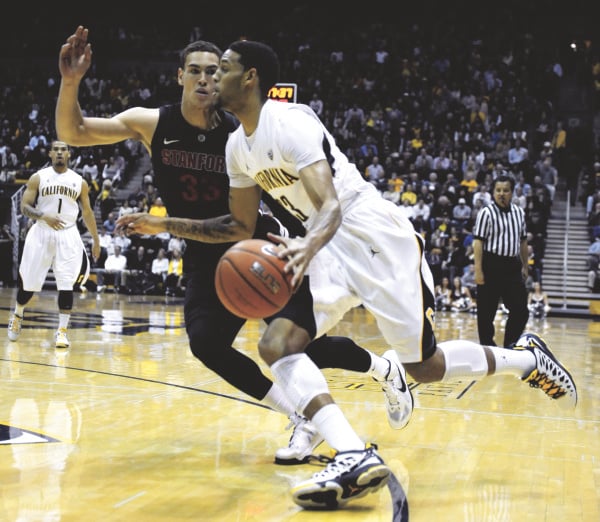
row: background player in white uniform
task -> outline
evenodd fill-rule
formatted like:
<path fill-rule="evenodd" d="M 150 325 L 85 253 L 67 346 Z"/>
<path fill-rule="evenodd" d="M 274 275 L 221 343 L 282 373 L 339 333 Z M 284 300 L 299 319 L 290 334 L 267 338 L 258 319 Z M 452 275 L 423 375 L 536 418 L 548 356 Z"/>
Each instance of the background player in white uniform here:
<path fill-rule="evenodd" d="M 90 205 L 88 184 L 79 174 L 68 168 L 70 152 L 66 143 L 53 140 L 49 154 L 52 165 L 44 168 L 33 174 L 28 181 L 21 203 L 21 209 L 24 215 L 35 221 L 27 233 L 20 264 L 16 305 L 8 326 L 8 336 L 11 341 L 16 341 L 20 334 L 24 310 L 34 293 L 41 290 L 50 268 L 52 268 L 55 277 L 58 293 L 59 323 L 55 336 L 56 348 L 66 348 L 70 344 L 66 333 L 73 304 L 73 288 L 75 284 L 83 285 L 89 276 L 89 261 L 76 223 L 81 205 L 82 218 L 93 239 L 92 254 L 96 260 L 101 252 L 94 213 Z"/>

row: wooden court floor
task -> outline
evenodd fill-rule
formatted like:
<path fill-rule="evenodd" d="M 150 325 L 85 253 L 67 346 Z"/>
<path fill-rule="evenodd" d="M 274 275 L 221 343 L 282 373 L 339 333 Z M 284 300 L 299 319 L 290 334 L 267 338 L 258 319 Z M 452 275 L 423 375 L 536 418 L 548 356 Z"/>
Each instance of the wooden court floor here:
<path fill-rule="evenodd" d="M 71 349 L 57 351 L 51 342 L 57 321 L 55 292 L 43 291 L 30 302 L 20 340 L 10 343 L 4 332 L 0 345 L 0 522 L 49 521 L 270 521 L 555 522 L 600 522 L 600 323 L 583 319 L 559 318 L 531 321 L 528 329 L 540 333 L 571 371 L 579 389 L 579 406 L 567 412 L 540 392 L 507 375 L 476 382 L 422 385 L 409 381 L 417 404 L 411 423 L 402 431 L 393 431 L 387 423 L 382 394 L 374 382 L 360 374 L 337 370 L 325 371 L 333 395 L 361 437 L 378 444 L 382 456 L 394 472 L 390 485 L 337 511 L 304 511 L 292 502 L 289 487 L 318 470 L 317 465 L 279 466 L 272 463 L 275 450 L 288 442 L 287 420 L 233 389 L 192 357 L 188 349 L 180 298 L 77 294 L 70 330 Z M 385 350 L 372 319 L 360 308 L 349 313 L 334 333 L 349 336 L 380 354 Z M 445 313 L 436 317 L 439 340 L 461 337 L 476 340 L 475 319 L 469 314 Z M 251 320 L 237 338 L 236 346 L 254 357 L 262 324 Z M 0 292 L 1 325 L 5 330 L 16 290 L 3 288 Z M 317 449 L 327 454 L 326 444 Z"/>

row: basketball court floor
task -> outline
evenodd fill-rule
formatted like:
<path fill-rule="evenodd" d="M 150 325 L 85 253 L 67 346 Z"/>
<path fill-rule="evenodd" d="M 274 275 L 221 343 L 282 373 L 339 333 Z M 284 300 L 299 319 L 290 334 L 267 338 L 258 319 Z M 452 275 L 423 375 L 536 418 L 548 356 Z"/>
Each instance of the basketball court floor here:
<path fill-rule="evenodd" d="M 272 463 L 275 450 L 288 443 L 287 419 L 233 389 L 191 356 L 188 348 L 180 298 L 77 294 L 70 330 L 71 348 L 55 350 L 52 337 L 57 325 L 56 292 L 45 291 L 35 296 L 27 311 L 20 339 L 11 343 L 3 332 L 0 342 L 0 521 L 49 521 L 258 521 L 531 522 L 591 522 L 600 520 L 600 323 L 584 319 L 553 317 L 529 322 L 528 329 L 541 334 L 574 376 L 580 395 L 576 410 L 562 410 L 557 403 L 513 377 L 503 376 L 480 381 L 422 385 L 409 380 L 417 404 L 411 423 L 399 432 L 388 427 L 382 393 L 373 381 L 360 374 L 336 370 L 324 370 L 332 393 L 361 437 L 375 443 L 394 475 L 387 486 L 336 511 L 306 511 L 293 504 L 289 492 L 291 485 L 320 469 L 320 463 L 281 467 Z M 349 336 L 379 354 L 386 349 L 370 316 L 361 307 L 350 312 L 333 333 Z M 475 318 L 467 313 L 443 313 L 436 318 L 439 341 L 460 337 L 477 340 Z M 259 321 L 248 321 L 235 346 L 258 360 L 255 346 L 263 326 Z M 0 293 L 1 327 L 6 329 L 16 289 L 1 289 Z M 316 452 L 328 455 L 329 448 L 323 443 Z M 503 316 L 497 315 L 497 328 L 502 328 Z"/>

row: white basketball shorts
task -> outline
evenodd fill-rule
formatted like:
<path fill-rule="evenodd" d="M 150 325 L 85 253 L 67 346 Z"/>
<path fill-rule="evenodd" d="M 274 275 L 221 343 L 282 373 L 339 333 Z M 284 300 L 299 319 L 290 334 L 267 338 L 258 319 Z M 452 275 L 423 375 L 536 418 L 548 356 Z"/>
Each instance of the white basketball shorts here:
<path fill-rule="evenodd" d="M 72 226 L 66 229 L 54 230 L 42 223 L 36 221 L 28 231 L 25 241 L 19 271 L 25 291 L 39 292 L 42 288 L 50 268 L 52 268 L 58 290 L 72 290 L 75 284 L 84 285 L 89 275 L 89 262 L 81 236 L 76 226 Z"/>
<path fill-rule="evenodd" d="M 309 270 L 318 335 L 326 333 L 340 321 L 348 310 L 361 304 L 373 315 L 386 342 L 396 350 L 402 362 L 418 362 L 422 360 L 424 322 L 429 321 L 433 329 L 433 311 L 425 302 L 433 302 L 433 276 L 425 259 L 422 239 L 416 233 L 410 221 L 401 215 L 394 204 L 378 196 L 367 198 L 344 211 L 343 221 L 334 238 L 313 258 Z M 428 292 L 431 299 L 424 299 Z"/>

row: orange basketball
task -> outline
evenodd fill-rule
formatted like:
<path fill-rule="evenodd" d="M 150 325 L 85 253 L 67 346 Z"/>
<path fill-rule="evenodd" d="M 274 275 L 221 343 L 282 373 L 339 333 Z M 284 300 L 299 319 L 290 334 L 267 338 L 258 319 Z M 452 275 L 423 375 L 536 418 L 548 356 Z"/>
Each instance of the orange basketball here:
<path fill-rule="evenodd" d="M 215 280 L 216 292 L 224 306 L 232 313 L 242 318 L 253 319 L 268 317 L 282 309 L 291 297 L 292 293 L 291 281 L 292 275 L 283 273 L 286 260 L 277 257 L 276 245 L 266 240 L 250 239 L 240 241 L 228 249 L 220 259 L 216 269 Z"/>

